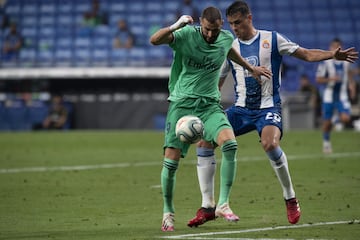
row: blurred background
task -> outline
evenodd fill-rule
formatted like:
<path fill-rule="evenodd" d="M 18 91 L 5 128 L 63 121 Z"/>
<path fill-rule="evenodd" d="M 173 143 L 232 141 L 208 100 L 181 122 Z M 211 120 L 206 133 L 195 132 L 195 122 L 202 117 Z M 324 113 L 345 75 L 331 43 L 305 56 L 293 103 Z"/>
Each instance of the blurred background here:
<path fill-rule="evenodd" d="M 0 47 L 0 131 L 29 131 L 35 129 L 52 111 L 57 111 L 57 118 L 65 117 L 64 124 L 53 129 L 163 129 L 167 107 L 167 82 L 172 56 L 171 49 L 167 46 L 152 47 L 149 43 L 149 36 L 159 28 L 171 24 L 182 14 L 191 14 L 196 20 L 205 6 L 214 5 L 221 9 L 225 18 L 225 10 L 233 1 L 177 0 L 134 0 L 130 1 L 120 0 L 0 0 Z M 303 47 L 328 49 L 330 41 L 336 37 L 340 38 L 346 48 L 352 46 L 360 50 L 360 1 L 356 0 L 276 0 L 272 1 L 248 0 L 254 14 L 254 26 L 259 29 L 276 30 Z M 309 84 L 313 87 L 318 88 L 315 82 L 316 63 L 308 63 L 289 57 L 284 57 L 282 85 L 284 124 L 285 129 L 319 128 L 319 101 L 303 84 Z M 230 105 L 233 98 L 232 81 L 227 81 L 222 93 L 224 106 Z M 352 103 L 354 121 L 360 118 L 359 96 Z M 359 87 L 359 62 L 352 65 L 355 81 Z M 62 108 L 55 110 L 53 96 L 60 96 Z M 225 19 L 224 28 L 230 29 Z M 352 128 L 352 125 L 342 127 Z"/>

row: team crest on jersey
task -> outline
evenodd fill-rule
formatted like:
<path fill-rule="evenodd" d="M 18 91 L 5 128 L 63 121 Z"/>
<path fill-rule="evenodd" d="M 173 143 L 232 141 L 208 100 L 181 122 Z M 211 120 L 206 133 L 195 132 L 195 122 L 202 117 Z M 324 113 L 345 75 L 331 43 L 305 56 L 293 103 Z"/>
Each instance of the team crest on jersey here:
<path fill-rule="evenodd" d="M 258 63 L 259 61 L 257 56 L 248 56 L 250 57 L 246 57 L 246 60 L 253 66 L 258 66 Z"/>
<path fill-rule="evenodd" d="M 262 46 L 262 47 L 266 49 L 270 48 L 270 43 L 266 38 L 264 41 L 263 39 Z"/>

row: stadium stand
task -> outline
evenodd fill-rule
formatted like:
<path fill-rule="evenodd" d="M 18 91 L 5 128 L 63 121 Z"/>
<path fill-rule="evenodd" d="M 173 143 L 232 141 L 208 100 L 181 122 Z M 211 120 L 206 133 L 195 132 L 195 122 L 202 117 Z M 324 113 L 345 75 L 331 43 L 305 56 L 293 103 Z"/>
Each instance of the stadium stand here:
<path fill-rule="evenodd" d="M 3 12 L 9 16 L 11 20 L 18 22 L 27 43 L 23 50 L 25 52 L 18 63 L 10 64 L 11 67 L 35 66 L 63 66 L 63 59 L 56 56 L 56 51 L 65 39 L 76 44 L 72 46 L 64 47 L 73 52 L 67 55 L 72 63 L 81 62 L 76 66 L 97 66 L 100 58 L 101 65 L 113 66 L 110 49 L 113 32 L 117 20 L 126 17 L 136 37 L 137 48 L 142 48 L 146 53 L 141 55 L 147 56 L 149 51 L 148 37 L 150 33 L 149 29 L 153 26 L 159 27 L 172 21 L 179 6 L 179 1 L 154 0 L 150 2 L 142 0 L 130 1 L 101 0 L 101 10 L 108 14 L 109 21 L 107 26 L 98 26 L 88 31 L 82 29 L 81 22 L 84 12 L 91 8 L 91 0 L 70 1 L 54 0 L 13 0 L 6 2 Z M 286 34 L 294 41 L 306 46 L 321 47 L 326 47 L 329 40 L 324 33 L 330 33 L 334 36 L 342 38 L 347 45 L 359 45 L 360 40 L 356 30 L 358 29 L 357 14 L 360 10 L 360 2 L 356 0 L 338 1 L 313 1 L 309 0 L 299 1 L 278 0 L 273 2 L 269 1 L 253 0 L 248 2 L 256 13 L 257 18 L 253 20 L 259 28 L 268 28 L 275 29 Z M 129 54 L 129 61 L 123 63 L 133 65 L 139 58 L 139 54 Z M 206 6 L 214 2 L 202 0 L 196 2 L 200 6 Z M 224 11 L 231 1 L 221 1 L 220 8 Z M 46 51 L 42 54 L 44 41 L 51 43 Z M 94 46 L 85 46 L 81 43 L 94 42 Z M 35 49 L 35 55 L 29 52 L 28 48 Z M 157 61 L 161 64 L 169 65 L 169 62 Z M 49 63 L 45 64 L 46 59 L 50 59 Z M 77 49 L 80 43 L 81 51 Z M 78 39 L 80 36 L 87 39 Z M 85 61 L 85 56 L 90 59 Z M 102 40 L 96 40 L 101 36 Z M 2 66 L 7 67 L 6 63 Z M 29 61 L 33 61 L 30 65 Z"/>

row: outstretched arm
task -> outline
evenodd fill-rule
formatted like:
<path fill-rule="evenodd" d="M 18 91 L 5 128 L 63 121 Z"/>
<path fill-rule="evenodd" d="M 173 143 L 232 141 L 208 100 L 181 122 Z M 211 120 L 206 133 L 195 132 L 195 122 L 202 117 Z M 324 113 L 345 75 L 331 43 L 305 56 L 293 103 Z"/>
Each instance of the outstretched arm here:
<path fill-rule="evenodd" d="M 316 62 L 334 58 L 334 59 L 338 60 L 347 61 L 352 63 L 356 61 L 358 58 L 359 53 L 356 51 L 354 47 L 346 49 L 347 50 L 341 50 L 341 48 L 337 48 L 336 50 L 332 51 L 323 50 L 319 49 L 309 49 L 300 47 L 291 55 L 302 60 L 310 62 Z"/>
<path fill-rule="evenodd" d="M 168 27 L 162 28 L 160 29 L 151 36 L 150 39 L 151 44 L 156 45 L 164 44 L 168 44 L 172 42 L 174 38 L 173 34 L 171 33 L 178 29 L 183 27 L 190 23 L 193 23 L 193 21 L 192 17 L 187 15 L 184 15 L 180 17 L 177 22 Z"/>

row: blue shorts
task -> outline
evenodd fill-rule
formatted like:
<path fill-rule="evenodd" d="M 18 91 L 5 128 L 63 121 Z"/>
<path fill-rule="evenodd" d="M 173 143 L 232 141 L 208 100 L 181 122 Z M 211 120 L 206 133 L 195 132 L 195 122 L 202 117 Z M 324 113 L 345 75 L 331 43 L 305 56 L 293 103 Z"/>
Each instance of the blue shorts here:
<path fill-rule="evenodd" d="M 330 120 L 332 117 L 334 113 L 334 110 L 337 110 L 339 114 L 345 113 L 344 114 L 350 115 L 350 109 L 345 102 L 340 101 L 336 101 L 332 103 L 323 103 L 322 106 L 322 116 L 323 120 Z"/>
<path fill-rule="evenodd" d="M 272 125 L 278 127 L 282 135 L 282 122 L 281 107 L 274 107 L 263 109 L 256 109 L 254 110 L 242 107 L 238 107 L 234 105 L 225 110 L 229 121 L 233 128 L 236 137 L 237 136 L 242 135 L 256 129 L 260 137 L 263 128 L 268 125 Z"/>

